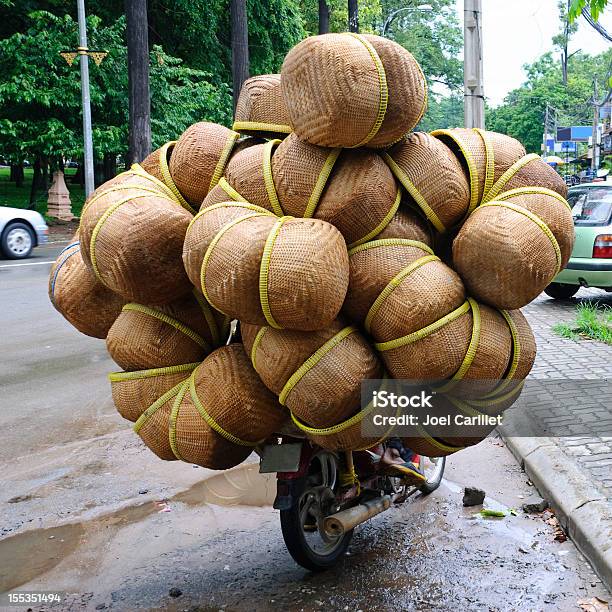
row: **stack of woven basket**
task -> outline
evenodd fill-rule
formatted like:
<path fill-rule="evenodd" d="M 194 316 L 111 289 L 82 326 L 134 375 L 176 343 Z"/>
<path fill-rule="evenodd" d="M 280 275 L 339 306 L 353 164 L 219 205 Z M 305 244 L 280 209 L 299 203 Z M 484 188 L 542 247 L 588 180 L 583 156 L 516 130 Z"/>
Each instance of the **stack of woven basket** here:
<path fill-rule="evenodd" d="M 573 243 L 573 227 L 564 184 L 556 172 L 511 137 L 482 130 L 456 129 L 411 133 L 426 109 L 426 83 L 421 69 L 408 50 L 382 37 L 352 34 L 331 34 L 305 39 L 288 53 L 280 75 L 257 76 L 245 82 L 237 107 L 234 131 L 212 123 L 197 123 L 136 166 L 97 189 L 84 206 L 78 238 L 60 256 L 51 273 L 50 294 L 53 304 L 79 331 L 105 339 L 110 354 L 123 371 L 110 375 L 114 402 L 149 447 L 164 460 L 180 459 L 218 470 L 233 466 L 289 422 L 319 446 L 337 451 L 370 448 L 379 440 L 361 436 L 361 421 L 373 408 L 359 405 L 363 379 L 446 379 L 442 391 L 451 410 L 467 414 L 498 414 L 514 402 L 535 358 L 534 336 L 519 309 L 537 296 L 567 262 Z M 449 454 L 481 439 L 487 432 L 461 439 L 438 438 L 424 429 L 405 443 L 429 457 Z M 241 339 L 226 344 L 231 320 L 240 321 Z"/>

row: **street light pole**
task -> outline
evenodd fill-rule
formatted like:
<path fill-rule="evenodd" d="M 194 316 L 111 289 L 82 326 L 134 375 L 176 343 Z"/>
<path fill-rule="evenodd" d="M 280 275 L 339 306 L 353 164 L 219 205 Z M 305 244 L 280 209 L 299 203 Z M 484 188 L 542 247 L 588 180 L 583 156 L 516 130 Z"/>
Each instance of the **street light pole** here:
<path fill-rule="evenodd" d="M 484 111 L 483 66 L 482 39 L 482 0 L 465 0 L 464 5 L 464 125 L 468 128 L 485 128 Z"/>
<path fill-rule="evenodd" d="M 92 193 L 95 187 L 94 180 L 92 131 L 90 99 L 89 74 L 89 60 L 87 42 L 87 38 L 84 0 L 77 0 L 79 32 L 79 46 L 77 50 L 80 57 L 81 86 L 82 94 L 83 120 L 84 156 L 85 192 L 86 198 Z"/>

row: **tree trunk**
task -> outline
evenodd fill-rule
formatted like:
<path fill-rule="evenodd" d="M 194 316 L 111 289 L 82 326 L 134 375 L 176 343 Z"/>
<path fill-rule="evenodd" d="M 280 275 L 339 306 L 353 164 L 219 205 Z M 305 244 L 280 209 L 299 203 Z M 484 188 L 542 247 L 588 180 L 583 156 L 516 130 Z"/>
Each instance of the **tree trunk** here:
<path fill-rule="evenodd" d="M 147 11 L 147 0 L 125 0 L 125 6 L 127 30 L 129 102 L 129 131 L 128 164 L 141 161 L 150 153 L 151 145 L 149 70 L 149 57 Z"/>
<path fill-rule="evenodd" d="M 358 5 L 358 0 L 348 0 L 348 21 L 349 31 L 352 32 L 359 33 Z"/>
<path fill-rule="evenodd" d="M 232 58 L 233 97 L 234 109 L 235 109 L 242 85 L 250 76 L 249 67 L 248 26 L 246 4 L 246 0 L 231 0 L 231 36 Z"/>
<path fill-rule="evenodd" d="M 97 157 L 94 161 L 94 183 L 96 188 L 105 182 L 105 170 L 104 161 Z"/>
<path fill-rule="evenodd" d="M 330 10 L 326 0 L 319 0 L 318 4 L 319 8 L 318 15 L 319 13 L 319 25 L 318 34 L 325 34 L 329 32 L 329 26 Z"/>
<path fill-rule="evenodd" d="M 115 177 L 116 173 L 116 155 L 113 153 L 104 153 L 104 181 L 108 181 Z"/>
<path fill-rule="evenodd" d="M 10 181 L 15 182 L 16 188 L 22 188 L 24 181 L 24 176 L 23 163 L 19 161 L 19 163 L 11 165 L 10 174 Z"/>
<path fill-rule="evenodd" d="M 47 156 L 43 156 L 41 159 L 41 166 L 42 172 L 41 183 L 41 187 L 46 191 L 50 188 L 49 173 L 49 160 Z"/>
<path fill-rule="evenodd" d="M 36 192 L 42 189 L 46 189 L 46 184 L 43 173 L 43 160 L 40 155 L 36 155 L 33 168 L 33 176 L 31 186 L 29 202 L 28 208 L 34 210 L 36 207 Z M 45 164 L 46 166 L 46 159 Z"/>

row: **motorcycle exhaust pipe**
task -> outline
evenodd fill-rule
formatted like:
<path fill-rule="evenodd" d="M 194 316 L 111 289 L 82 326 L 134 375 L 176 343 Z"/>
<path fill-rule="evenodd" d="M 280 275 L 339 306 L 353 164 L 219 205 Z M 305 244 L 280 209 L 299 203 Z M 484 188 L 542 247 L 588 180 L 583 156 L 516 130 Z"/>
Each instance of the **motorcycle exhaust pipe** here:
<path fill-rule="evenodd" d="M 323 526 L 324 530 L 329 536 L 336 537 L 341 536 L 358 525 L 390 508 L 392 502 L 392 498 L 389 494 L 378 498 L 372 499 L 358 505 L 329 516 L 324 519 Z"/>

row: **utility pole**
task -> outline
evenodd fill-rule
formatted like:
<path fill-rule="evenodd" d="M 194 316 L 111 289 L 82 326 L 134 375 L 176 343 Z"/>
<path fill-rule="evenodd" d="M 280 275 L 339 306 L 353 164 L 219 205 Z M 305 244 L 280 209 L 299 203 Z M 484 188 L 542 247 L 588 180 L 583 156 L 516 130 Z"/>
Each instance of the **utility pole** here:
<path fill-rule="evenodd" d="M 600 106 L 598 102 L 598 86 L 597 79 L 593 78 L 593 107 L 594 111 L 592 133 L 592 150 L 591 169 L 596 172 L 599 165 L 599 150 L 597 140 L 598 135 L 599 111 Z"/>
<path fill-rule="evenodd" d="M 546 103 L 545 114 L 544 128 L 543 141 L 543 153 L 546 157 L 548 153 L 547 146 L 548 129 L 549 123 L 549 105 L 550 104 Z"/>
<path fill-rule="evenodd" d="M 84 151 L 85 196 L 88 197 L 93 191 L 95 187 L 94 182 L 94 172 L 93 153 L 92 130 L 89 78 L 89 62 L 84 0 L 77 0 L 78 19 L 79 29 L 79 46 L 77 50 L 80 60 L 81 85 L 82 95 L 83 119 Z"/>
<path fill-rule="evenodd" d="M 470 128 L 474 127 L 485 128 L 484 108 L 483 65 L 482 40 L 482 0 L 465 0 L 464 5 L 464 126 Z"/>
<path fill-rule="evenodd" d="M 230 4 L 231 22 L 232 73 L 233 83 L 233 102 L 235 110 L 239 95 L 243 84 L 250 76 L 249 59 L 248 34 L 248 24 L 246 0 L 231 0 Z"/>
<path fill-rule="evenodd" d="M 129 112 L 129 131 L 128 166 L 135 162 L 140 162 L 150 153 L 151 145 L 149 70 L 148 24 L 147 13 L 147 0 L 125 0 L 128 56 Z"/>

